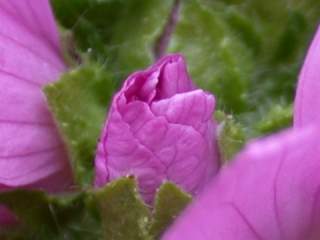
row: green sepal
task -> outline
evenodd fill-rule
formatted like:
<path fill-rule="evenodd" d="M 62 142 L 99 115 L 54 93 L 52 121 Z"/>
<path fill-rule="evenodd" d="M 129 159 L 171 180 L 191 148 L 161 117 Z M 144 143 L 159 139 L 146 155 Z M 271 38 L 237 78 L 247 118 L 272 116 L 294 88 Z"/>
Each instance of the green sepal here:
<path fill-rule="evenodd" d="M 55 118 L 60 131 L 68 149 L 77 183 L 83 186 L 90 186 L 92 182 L 94 156 L 99 136 L 106 116 L 108 104 L 114 89 L 113 76 L 106 71 L 104 67 L 95 64 L 91 64 L 73 70 L 63 75 L 60 80 L 45 87 L 44 91 L 47 97 L 49 107 Z"/>
<path fill-rule="evenodd" d="M 192 199 L 190 195 L 186 193 L 173 183 L 169 182 L 164 182 L 158 190 L 156 196 L 155 201 L 153 218 L 152 223 L 150 229 L 151 235 L 156 239 L 160 239 L 161 234 L 173 223 L 176 218 L 186 207 L 190 203 Z"/>
<path fill-rule="evenodd" d="M 110 183 L 100 190 L 96 192 L 94 197 L 99 207 L 102 218 L 104 237 L 105 240 L 111 239 L 116 240 L 148 240 L 152 239 L 149 233 L 148 228 L 151 218 L 151 214 L 149 208 L 145 204 L 139 195 L 135 179 L 130 177 L 117 180 Z"/>
<path fill-rule="evenodd" d="M 234 119 L 232 115 L 227 115 L 221 111 L 216 111 L 215 116 L 219 123 L 218 128 L 218 144 L 221 160 L 224 162 L 231 160 L 235 154 L 239 152 L 245 143 L 246 141 L 246 134 L 245 130 L 241 124 Z"/>

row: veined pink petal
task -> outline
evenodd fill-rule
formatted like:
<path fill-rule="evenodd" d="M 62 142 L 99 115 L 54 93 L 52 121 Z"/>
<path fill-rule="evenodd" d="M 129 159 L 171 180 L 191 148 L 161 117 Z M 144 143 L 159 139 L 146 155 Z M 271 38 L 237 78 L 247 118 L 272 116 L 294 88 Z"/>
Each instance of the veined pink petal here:
<path fill-rule="evenodd" d="M 53 50 L 50 54 L 59 56 L 60 52 L 59 36 L 57 33 L 57 29 L 53 14 L 51 10 L 50 5 L 48 0 L 39 1 L 29 0 L 24 0 L 20 1 L 1 1 L 1 11 L 5 12 L 12 17 L 17 24 L 26 29 L 26 31 L 38 38 L 44 44 L 48 46 Z M 57 63 L 61 64 L 61 59 L 60 61 L 58 57 Z M 36 49 L 38 46 L 29 47 Z"/>
<path fill-rule="evenodd" d="M 311 128 L 303 128 L 299 130 L 292 130 L 249 144 L 243 152 L 239 154 L 231 165 L 225 167 L 213 181 L 209 184 L 206 189 L 182 215 L 164 236 L 162 240 L 193 240 L 197 239 L 206 240 L 218 239 L 223 240 L 311 240 L 320 239 L 320 153 L 319 130 Z"/>
<path fill-rule="evenodd" d="M 31 0 L 20 0 L 18 1 L 0 1 L 0 20 L 1 24 L 0 33 L 0 143 L 0 189 L 4 189 L 19 187 L 41 188 L 50 191 L 64 191 L 72 182 L 72 178 L 68 159 L 61 140 L 47 106 L 44 94 L 42 92 L 42 87 L 52 81 L 57 80 L 59 76 L 66 68 L 61 57 L 58 34 L 48 0 L 35 1 Z"/>
<path fill-rule="evenodd" d="M 294 126 L 299 127 L 305 126 L 311 123 L 316 123 L 314 124 L 320 125 L 320 111 L 317 110 L 320 104 L 320 94 L 319 96 L 320 88 L 320 30 L 319 28 L 316 34 L 310 47 L 304 62 L 299 78 L 295 101 L 294 116 Z"/>
<path fill-rule="evenodd" d="M 122 88 L 114 98 L 99 144 L 96 157 L 96 186 L 102 186 L 107 182 L 129 174 L 137 177 L 141 193 L 147 202 L 151 203 L 156 190 L 164 180 L 169 180 L 176 183 L 192 194 L 197 194 L 216 172 L 218 167 L 218 153 L 216 145 L 216 126 L 212 118 L 215 105 L 214 97 L 210 94 L 195 88 L 187 72 L 183 57 L 177 54 L 165 57 L 147 70 L 134 73 L 126 80 Z"/>

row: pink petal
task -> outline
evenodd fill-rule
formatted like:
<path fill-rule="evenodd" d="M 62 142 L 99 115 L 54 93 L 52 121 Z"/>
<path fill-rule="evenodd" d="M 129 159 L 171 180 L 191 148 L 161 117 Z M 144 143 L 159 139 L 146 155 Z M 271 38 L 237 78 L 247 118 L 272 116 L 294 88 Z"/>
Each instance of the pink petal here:
<path fill-rule="evenodd" d="M 98 148 L 96 159 L 96 185 L 101 186 L 107 182 L 128 175 L 137 176 L 141 192 L 147 202 L 151 202 L 157 188 L 166 180 L 172 181 L 178 184 L 190 193 L 196 194 L 201 191 L 206 182 L 214 175 L 218 167 L 218 154 L 215 141 L 215 124 L 212 119 L 215 103 L 213 96 L 201 90 L 196 90 L 188 75 L 183 58 L 179 55 L 169 55 L 158 62 L 147 70 L 134 73 L 126 80 L 123 87 L 113 100 L 112 106 Z"/>
<path fill-rule="evenodd" d="M 320 238 L 320 151 L 319 132 L 311 128 L 296 131 L 292 130 L 250 144 L 235 160 L 232 164 L 224 168 L 216 178 L 209 184 L 204 192 L 182 215 L 165 235 L 162 240 L 193 240 L 197 239 L 242 240 L 314 240 Z"/>
<path fill-rule="evenodd" d="M 33 1 L 35 0 L 20 0 L 18 1 L 1 1 L 0 5 L 1 11 L 6 13 L 6 15 L 10 15 L 14 21 L 28 32 L 33 35 L 37 38 L 43 43 L 52 48 L 51 54 L 58 54 L 60 50 L 59 37 L 57 33 L 57 29 L 53 14 L 51 10 L 50 4 L 49 0 Z M 35 48 L 38 46 L 34 46 L 31 48 Z M 19 37 L 17 36 L 11 36 L 12 37 Z"/>
<path fill-rule="evenodd" d="M 320 113 L 317 109 L 319 108 L 320 102 L 320 94 L 319 96 L 320 88 L 320 30 L 319 28 L 316 34 L 310 47 L 300 74 L 299 79 L 295 101 L 294 118 L 294 125 L 297 127 L 301 127 L 313 122 L 316 124 L 320 125 Z"/>
<path fill-rule="evenodd" d="M 72 178 L 68 158 L 47 106 L 42 90 L 42 86 L 58 79 L 59 75 L 66 69 L 60 54 L 59 39 L 57 30 L 48 0 L 37 1 L 25 0 L 17 1 L 0 1 L 0 19 L 1 25 L 0 34 L 0 143 L 0 189 L 19 187 L 41 188 L 50 191 L 61 191 L 71 184 Z"/>

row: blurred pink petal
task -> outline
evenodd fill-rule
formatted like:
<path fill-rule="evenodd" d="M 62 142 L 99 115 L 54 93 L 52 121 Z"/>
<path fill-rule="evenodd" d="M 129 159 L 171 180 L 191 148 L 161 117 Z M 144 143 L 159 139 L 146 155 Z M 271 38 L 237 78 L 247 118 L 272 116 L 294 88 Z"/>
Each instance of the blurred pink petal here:
<path fill-rule="evenodd" d="M 133 175 L 137 177 L 142 195 L 147 202 L 151 202 L 156 190 L 163 181 L 168 180 L 176 183 L 192 194 L 198 193 L 212 176 L 216 173 L 218 166 L 218 155 L 216 145 L 215 132 L 216 126 L 212 119 L 215 103 L 214 97 L 210 94 L 195 88 L 188 75 L 183 57 L 177 54 L 166 56 L 147 70 L 137 72 L 128 77 L 121 89 L 114 98 L 98 148 L 96 159 L 96 185 L 101 186 L 110 181 L 126 175 Z"/>
<path fill-rule="evenodd" d="M 297 131 L 292 130 L 250 144 L 235 160 L 231 165 L 225 167 L 193 204 L 188 208 L 165 235 L 162 240 L 211 240 L 215 239 L 224 240 L 315 240 L 320 239 L 320 145 L 319 137 L 320 132 L 310 128 L 305 128 Z"/>
<path fill-rule="evenodd" d="M 314 122 L 320 126 L 320 111 L 318 111 L 320 104 L 320 40 L 320 30 L 319 28 L 316 34 L 310 47 L 300 74 L 295 101 L 294 118 L 294 125 L 297 127 L 301 127 Z"/>
<path fill-rule="evenodd" d="M 2 227 L 3 228 L 6 228 L 14 225 L 18 223 L 18 221 L 14 215 L 5 207 L 0 205 L 0 231 Z"/>
<path fill-rule="evenodd" d="M 58 34 L 48 0 L 35 1 L 31 0 L 20 0 L 18 1 L 0 1 L 0 19 L 1 25 L 0 34 L 0 143 L 0 189 L 8 189 L 18 187 L 26 187 L 39 188 L 51 191 L 63 191 L 71 184 L 72 180 L 68 158 L 47 106 L 44 94 L 42 92 L 42 86 L 58 79 L 60 74 L 66 69 L 60 54 Z"/>

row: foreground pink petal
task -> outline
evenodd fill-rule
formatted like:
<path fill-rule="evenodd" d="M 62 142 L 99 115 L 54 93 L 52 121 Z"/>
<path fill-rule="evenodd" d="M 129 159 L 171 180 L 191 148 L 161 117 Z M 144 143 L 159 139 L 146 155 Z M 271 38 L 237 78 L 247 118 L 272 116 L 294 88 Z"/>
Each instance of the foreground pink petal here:
<path fill-rule="evenodd" d="M 316 34 L 310 47 L 300 74 L 295 101 L 294 118 L 294 125 L 297 127 L 301 127 L 313 122 L 318 125 L 320 125 L 320 111 L 318 111 L 320 104 L 320 45 L 320 30 L 319 28 Z"/>
<path fill-rule="evenodd" d="M 215 239 L 226 240 L 313 240 L 320 239 L 320 143 L 319 138 L 320 132 L 310 128 L 287 132 L 250 144 L 234 161 L 230 166 L 226 166 L 213 181 L 209 184 L 204 192 L 182 215 L 165 235 L 162 240 L 211 240 Z"/>
<path fill-rule="evenodd" d="M 17 187 L 26 187 L 39 188 L 51 191 L 64 191 L 72 181 L 69 163 L 63 145 L 47 107 L 45 97 L 42 92 L 42 86 L 56 80 L 65 69 L 60 53 L 58 35 L 48 0 L 35 1 L 31 0 L 20 0 L 18 1 L 0 1 L 0 20 L 1 24 L 0 33 L 0 143 L 0 189 L 4 190 Z"/>
<path fill-rule="evenodd" d="M 121 176 L 132 175 L 137 177 L 141 192 L 147 202 L 151 202 L 156 190 L 164 180 L 170 180 L 180 185 L 187 191 L 194 194 L 198 193 L 209 179 L 216 173 L 218 165 L 218 156 L 215 139 L 215 132 L 216 126 L 212 119 L 215 103 L 212 95 L 194 87 L 188 75 L 183 57 L 179 55 L 169 55 L 145 71 L 137 72 L 128 77 L 120 91 L 114 97 L 107 121 L 100 140 L 96 158 L 96 185 L 101 186 L 108 182 Z"/>

